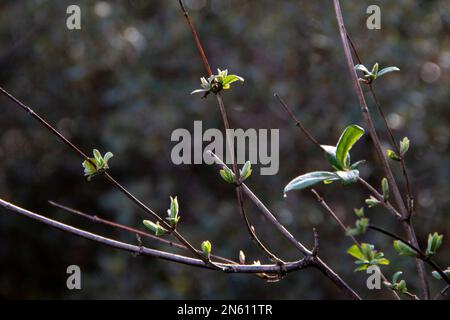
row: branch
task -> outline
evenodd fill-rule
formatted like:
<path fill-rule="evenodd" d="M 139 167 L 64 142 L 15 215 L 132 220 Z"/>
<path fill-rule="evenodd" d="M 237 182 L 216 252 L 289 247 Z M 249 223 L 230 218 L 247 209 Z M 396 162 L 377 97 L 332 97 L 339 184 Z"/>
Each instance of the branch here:
<path fill-rule="evenodd" d="M 170 225 L 156 213 L 134 196 L 124 187 L 119 183 L 108 173 L 104 172 L 102 175 L 115 187 L 145 212 L 161 223 L 162 226 L 168 230 L 183 244 L 205 263 L 211 263 L 207 257 L 201 252 L 196 249 L 180 234 Z M 0 92 L 24 110 L 30 115 L 37 120 L 51 133 L 57 137 L 70 148 L 84 159 L 92 163 L 89 157 L 76 146 L 66 138 L 43 118 L 33 110 L 4 89 L 0 87 Z"/>
<path fill-rule="evenodd" d="M 339 0 L 333 0 L 335 11 L 345 55 L 347 66 L 350 73 L 355 93 L 357 95 L 362 114 L 367 126 L 376 152 L 383 168 L 383 170 L 390 185 L 396 202 L 400 212 L 404 218 L 407 218 L 409 215 L 404 203 L 397 184 L 394 178 L 393 174 L 382 149 L 380 141 L 370 114 L 355 70 L 352 56 L 349 45 Z M 430 295 L 426 272 L 423 261 L 416 259 L 416 263 L 421 284 L 423 298 L 429 299 Z M 413 228 L 411 225 L 410 221 L 404 221 L 403 225 L 411 242 L 416 246 L 418 246 L 418 242 Z"/>
<path fill-rule="evenodd" d="M 255 274 L 259 273 L 278 274 L 283 271 L 287 273 L 304 269 L 313 264 L 309 259 L 303 259 L 293 262 L 286 263 L 281 270 L 280 266 L 275 264 L 269 265 L 249 265 L 233 264 L 217 263 L 218 269 L 212 265 L 205 264 L 203 260 L 166 252 L 149 248 L 142 246 L 137 246 L 111 239 L 83 230 L 71 226 L 48 218 L 25 209 L 1 199 L 0 200 L 0 205 L 8 210 L 35 220 L 39 221 L 52 227 L 102 244 L 108 246 L 137 254 L 175 262 L 191 266 L 196 267 L 229 273 L 248 273 Z"/>
<path fill-rule="evenodd" d="M 68 212 L 73 213 L 84 218 L 92 221 L 98 223 L 105 225 L 141 236 L 152 239 L 165 244 L 171 247 L 175 247 L 179 249 L 186 250 L 190 251 L 187 247 L 181 244 L 167 240 L 161 237 L 156 236 L 152 234 L 115 222 L 102 218 L 97 215 L 91 215 L 76 209 L 71 208 L 57 203 L 49 200 L 48 202 L 52 205 L 58 208 Z M 214 259 L 224 263 L 237 264 L 237 262 L 218 256 L 212 255 L 210 256 Z"/>
<path fill-rule="evenodd" d="M 312 251 L 309 250 L 292 235 L 277 219 L 255 194 L 250 190 L 246 184 L 242 183 L 241 185 L 244 193 L 249 197 L 259 210 L 270 223 L 288 240 L 302 253 L 307 257 L 312 257 Z M 354 299 L 360 300 L 361 299 L 355 291 L 330 268 L 318 257 L 316 257 L 314 265 L 327 277 L 351 297 Z M 215 160 L 214 163 L 220 167 L 218 168 L 228 168 L 225 163 L 211 151 L 206 152 Z"/>

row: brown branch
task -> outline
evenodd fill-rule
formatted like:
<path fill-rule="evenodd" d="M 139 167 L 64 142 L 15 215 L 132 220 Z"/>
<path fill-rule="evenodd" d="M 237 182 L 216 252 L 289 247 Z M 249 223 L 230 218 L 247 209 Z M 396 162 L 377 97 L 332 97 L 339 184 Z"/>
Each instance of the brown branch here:
<path fill-rule="evenodd" d="M 109 226 L 113 228 L 121 230 L 135 234 L 141 236 L 152 239 L 165 244 L 171 247 L 175 247 L 179 249 L 186 250 L 190 251 L 186 246 L 154 235 L 147 232 L 142 231 L 138 229 L 134 228 L 115 222 L 102 218 L 97 215 L 93 215 L 83 212 L 79 210 L 68 207 L 49 200 L 48 202 L 52 205 L 58 208 L 63 210 L 77 215 L 96 223 L 98 223 Z M 220 262 L 232 264 L 237 264 L 237 262 L 215 255 L 211 255 L 210 257 Z"/>
<path fill-rule="evenodd" d="M 217 263 L 218 268 L 210 264 L 205 264 L 203 260 L 166 252 L 145 247 L 133 245 L 108 238 L 83 230 L 71 226 L 48 218 L 25 209 L 1 199 L 0 200 L 0 205 L 8 210 L 29 218 L 39 221 L 52 227 L 111 247 L 134 253 L 134 254 L 152 257 L 179 263 L 191 266 L 218 271 L 223 271 L 227 273 L 247 273 L 256 274 L 261 273 L 278 274 L 282 271 L 288 273 L 306 268 L 313 264 L 309 259 L 303 259 L 293 262 L 289 262 L 283 265 L 283 271 L 278 264 L 266 265 L 251 265 L 233 264 Z"/>
<path fill-rule="evenodd" d="M 353 86 L 359 102 L 362 114 L 368 128 L 375 150 L 383 168 L 383 170 L 390 185 L 396 202 L 400 212 L 404 218 L 407 218 L 409 215 L 404 203 L 399 189 L 387 160 L 382 149 L 380 141 L 366 103 L 358 77 L 354 68 L 354 63 L 350 49 L 339 0 L 333 0 L 335 12 L 338 24 L 341 40 L 344 50 L 347 66 L 351 76 Z M 421 259 L 416 259 L 416 263 L 422 290 L 422 295 L 424 299 L 429 299 L 430 295 L 426 272 L 424 263 Z M 410 221 L 404 221 L 403 225 L 407 233 L 410 240 L 415 246 L 419 246 L 415 233 Z"/>

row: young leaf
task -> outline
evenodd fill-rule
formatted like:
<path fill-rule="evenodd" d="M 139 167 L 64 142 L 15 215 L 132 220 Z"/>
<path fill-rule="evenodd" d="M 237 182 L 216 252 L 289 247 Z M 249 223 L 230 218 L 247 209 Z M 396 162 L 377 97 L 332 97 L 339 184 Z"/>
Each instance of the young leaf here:
<path fill-rule="evenodd" d="M 159 222 L 153 223 L 153 222 L 148 220 L 144 220 L 143 222 L 144 226 L 148 228 L 151 231 L 157 236 L 161 236 L 167 233 L 167 230 L 164 228 L 160 226 Z"/>
<path fill-rule="evenodd" d="M 389 186 L 388 182 L 386 178 L 383 178 L 381 181 L 382 190 L 383 196 L 384 201 L 387 201 L 389 197 Z"/>
<path fill-rule="evenodd" d="M 245 181 L 251 174 L 252 172 L 251 165 L 250 161 L 246 161 L 246 162 L 240 171 L 240 177 L 241 181 Z"/>
<path fill-rule="evenodd" d="M 378 72 L 377 76 L 380 77 L 388 73 L 396 71 L 400 71 L 401 70 L 397 67 L 393 66 L 389 67 L 383 69 Z"/>
<path fill-rule="evenodd" d="M 339 176 L 332 172 L 320 171 L 316 171 L 318 172 L 313 172 L 302 175 L 295 178 L 287 184 L 284 190 L 284 194 L 292 190 L 301 190 L 311 186 L 319 182 L 325 181 L 333 181 L 341 179 Z"/>
<path fill-rule="evenodd" d="M 400 142 L 400 152 L 401 156 L 404 156 L 407 152 L 409 149 L 410 144 L 410 140 L 406 137 L 404 137 Z"/>
<path fill-rule="evenodd" d="M 234 175 L 232 171 L 228 168 L 224 167 L 224 168 L 219 171 L 219 172 L 221 176 L 226 182 L 231 184 L 234 183 Z"/>
<path fill-rule="evenodd" d="M 396 161 L 400 161 L 401 159 L 395 152 L 390 149 L 387 149 L 386 151 L 386 155 L 391 159 Z"/>
<path fill-rule="evenodd" d="M 409 246 L 403 242 L 399 240 L 394 240 L 393 245 L 398 254 L 402 256 L 416 256 L 416 252 Z"/>
<path fill-rule="evenodd" d="M 428 255 L 434 255 L 440 247 L 442 245 L 443 235 L 440 235 L 436 232 L 432 234 L 429 234 L 428 239 L 428 243 L 426 253 Z"/>
<path fill-rule="evenodd" d="M 206 240 L 207 241 L 203 241 L 201 245 L 201 248 L 203 252 L 208 258 L 209 259 L 211 251 L 211 249 L 212 245 L 211 245 L 210 241 Z"/>
<path fill-rule="evenodd" d="M 345 129 L 340 138 L 337 144 L 336 149 L 336 157 L 337 161 L 343 169 L 347 169 L 350 164 L 347 158 L 349 152 L 353 146 L 361 137 L 364 133 L 364 129 L 357 125 L 350 125 Z"/>

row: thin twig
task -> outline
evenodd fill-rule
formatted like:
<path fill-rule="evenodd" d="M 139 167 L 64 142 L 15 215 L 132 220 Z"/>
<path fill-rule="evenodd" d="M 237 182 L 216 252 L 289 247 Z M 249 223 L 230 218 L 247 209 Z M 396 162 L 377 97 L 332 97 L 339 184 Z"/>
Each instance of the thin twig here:
<path fill-rule="evenodd" d="M 175 247 L 179 249 L 186 250 L 190 251 L 186 246 L 154 235 L 147 232 L 142 231 L 138 229 L 134 228 L 115 222 L 102 218 L 97 215 L 92 215 L 70 207 L 49 200 L 48 202 L 52 205 L 58 208 L 68 212 L 73 213 L 86 219 L 118 229 L 132 233 L 141 236 L 152 239 L 165 244 L 171 247 Z M 210 257 L 220 262 L 232 264 L 237 264 L 237 262 L 230 260 L 226 258 L 214 255 L 211 255 Z"/>
<path fill-rule="evenodd" d="M 0 205 L 8 210 L 35 220 L 39 221 L 52 227 L 108 246 L 137 254 L 175 262 L 191 266 L 229 273 L 246 273 L 257 274 L 259 273 L 280 274 L 280 266 L 276 264 L 266 265 L 253 265 L 231 264 L 217 263 L 218 268 L 210 264 L 205 264 L 203 260 L 166 252 L 145 247 L 133 245 L 108 238 L 89 232 L 82 230 L 35 213 L 20 207 L 4 200 L 0 198 Z M 300 260 L 286 263 L 283 267 L 283 271 L 287 273 L 304 269 L 312 265 L 311 261 L 307 259 Z"/>
<path fill-rule="evenodd" d="M 301 252 L 307 257 L 312 257 L 312 252 L 309 250 L 300 242 L 284 227 L 264 204 L 248 187 L 245 183 L 241 184 L 243 191 L 256 206 L 259 210 L 270 223 L 288 240 Z M 354 299 L 360 300 L 361 299 L 355 291 L 329 267 L 318 257 L 315 260 L 315 266 L 327 277 L 334 283 L 351 297 Z M 228 168 L 226 164 L 210 150 L 208 153 L 215 161 L 213 162 L 221 168 Z"/>
<path fill-rule="evenodd" d="M 368 86 L 375 104 L 380 116 L 383 120 L 385 128 L 388 133 L 390 140 L 392 146 L 395 150 L 400 159 L 400 163 L 402 171 L 405 180 L 407 195 L 407 199 L 408 219 L 412 213 L 414 208 L 413 204 L 413 200 L 411 188 L 410 179 L 408 174 L 404 157 L 401 155 L 399 143 L 397 143 L 391 128 L 389 126 L 387 119 L 376 94 L 372 83 L 369 83 Z M 355 45 L 351 38 L 347 32 L 347 38 L 355 55 L 357 59 L 359 64 L 363 64 Z"/>
<path fill-rule="evenodd" d="M 194 253 L 198 257 L 204 261 L 204 263 L 211 263 L 208 258 L 195 248 L 177 231 L 156 213 L 133 195 L 124 187 L 119 183 L 108 173 L 104 172 L 102 175 L 115 187 L 125 195 L 129 199 L 144 211 L 155 219 L 160 222 L 163 227 L 170 231 L 177 239 Z M 26 105 L 4 89 L 0 87 L 0 92 L 24 110 L 30 115 L 37 120 L 48 130 L 63 142 L 71 149 L 83 158 L 83 159 L 88 161 L 95 166 L 90 158 L 56 129 L 30 107 Z"/>
<path fill-rule="evenodd" d="M 254 229 L 250 223 L 247 215 L 246 214 L 243 199 L 241 186 L 236 184 L 235 190 L 240 214 L 245 224 L 247 230 L 251 238 L 256 244 L 267 256 L 270 260 L 275 261 L 280 264 L 284 262 L 279 258 L 266 247 L 258 237 Z M 239 174 L 233 148 L 232 149 L 229 131 L 230 127 L 226 109 L 220 92 L 215 93 L 223 123 L 226 136 L 226 141 L 228 153 L 232 155 L 233 167 L 233 171 L 236 178 L 239 178 Z M 212 74 L 211 68 L 203 47 L 195 27 L 184 5 L 182 0 L 179 0 L 180 7 L 191 31 L 194 37 L 194 39 L 208 75 L 211 76 Z"/>
<path fill-rule="evenodd" d="M 366 102 L 358 77 L 354 68 L 354 64 L 345 27 L 339 0 L 333 0 L 337 20 L 342 44 L 343 45 L 347 66 L 351 76 L 353 86 L 359 102 L 362 114 L 368 128 L 376 152 L 382 166 L 383 170 L 391 188 L 397 205 L 402 216 L 406 219 L 409 215 L 398 186 L 391 169 L 382 149 L 381 144 Z M 416 259 L 416 263 L 422 290 L 422 295 L 424 299 L 428 300 L 430 297 L 429 287 L 424 263 L 421 259 Z M 419 246 L 415 232 L 410 221 L 404 221 L 403 225 L 407 233 L 410 240 L 415 246 Z"/>

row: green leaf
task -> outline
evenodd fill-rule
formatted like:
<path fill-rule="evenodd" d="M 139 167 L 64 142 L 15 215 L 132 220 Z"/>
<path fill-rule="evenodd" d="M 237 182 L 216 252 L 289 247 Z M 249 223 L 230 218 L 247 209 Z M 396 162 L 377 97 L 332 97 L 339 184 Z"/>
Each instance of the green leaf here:
<path fill-rule="evenodd" d="M 392 278 L 392 283 L 397 283 L 398 279 L 403 273 L 402 271 L 399 271 L 395 272 Z"/>
<path fill-rule="evenodd" d="M 379 71 L 377 76 L 380 77 L 386 74 L 392 72 L 399 71 L 401 70 L 397 67 L 393 66 L 389 67 L 383 69 Z"/>
<path fill-rule="evenodd" d="M 364 255 L 359 247 L 355 244 L 354 243 L 346 252 L 355 258 L 359 260 L 364 259 Z"/>
<path fill-rule="evenodd" d="M 442 276 L 436 271 L 433 271 L 432 273 L 433 277 L 437 279 L 438 280 L 442 280 Z M 443 270 L 444 274 L 448 277 L 450 278 L 450 267 L 445 270 Z"/>
<path fill-rule="evenodd" d="M 432 234 L 429 234 L 428 239 L 428 243 L 426 253 L 428 255 L 434 255 L 440 247 L 442 245 L 443 235 L 440 235 L 436 232 Z"/>
<path fill-rule="evenodd" d="M 357 64 L 356 66 L 355 64 L 355 70 L 364 72 L 365 74 L 369 74 L 371 73 L 365 66 L 361 64 Z"/>
<path fill-rule="evenodd" d="M 344 169 L 348 168 L 350 164 L 347 158 L 349 152 L 353 146 L 361 137 L 364 133 L 364 129 L 357 125 L 350 125 L 345 129 L 340 138 L 337 144 L 336 148 L 336 157 L 337 161 L 341 166 Z"/>
<path fill-rule="evenodd" d="M 413 249 L 403 242 L 399 240 L 394 240 L 393 245 L 398 254 L 402 256 L 416 256 L 416 252 Z"/>
<path fill-rule="evenodd" d="M 389 197 L 389 184 L 386 178 L 383 178 L 381 181 L 381 182 L 383 197 L 384 200 L 387 201 Z"/>
<path fill-rule="evenodd" d="M 247 161 L 244 165 L 240 171 L 240 175 L 241 181 L 245 181 L 251 174 L 252 172 L 251 165 L 250 161 Z"/>
<path fill-rule="evenodd" d="M 328 161 L 333 169 L 338 170 L 342 170 L 344 169 L 340 163 L 338 161 L 336 157 L 336 152 L 337 148 L 335 146 L 325 145 L 321 145 L 325 152 L 325 156 Z M 348 159 L 347 160 L 349 164 L 350 162 L 350 155 L 348 155 Z"/>
<path fill-rule="evenodd" d="M 159 222 L 153 223 L 153 222 L 148 220 L 144 220 L 143 222 L 144 226 L 150 230 L 150 231 L 154 232 L 156 236 L 161 236 L 167 233 L 167 230 L 164 228 L 160 226 Z"/>
<path fill-rule="evenodd" d="M 374 207 L 380 204 L 380 201 L 373 196 L 371 196 L 367 199 L 365 199 L 365 202 L 368 206 L 370 208 Z"/>
<path fill-rule="evenodd" d="M 357 182 L 359 175 L 359 171 L 357 170 L 352 170 L 348 171 L 337 171 L 335 172 L 340 178 L 343 184 L 349 184 Z"/>
<path fill-rule="evenodd" d="M 219 171 L 220 174 L 223 179 L 224 180 L 228 183 L 233 184 L 235 182 L 234 179 L 234 175 L 232 171 L 229 168 L 225 167 Z"/>
<path fill-rule="evenodd" d="M 400 142 L 400 152 L 401 156 L 404 156 L 407 152 L 409 149 L 410 144 L 410 140 L 406 137 L 404 137 Z"/>
<path fill-rule="evenodd" d="M 357 217 L 359 218 L 363 218 L 364 216 L 364 207 L 360 207 L 362 208 L 357 209 L 359 208 L 354 208 L 354 212 Z"/>
<path fill-rule="evenodd" d="M 319 182 L 326 181 L 324 180 L 331 181 L 340 180 L 339 176 L 332 172 L 320 171 L 316 171 L 299 176 L 295 178 L 287 184 L 284 190 L 284 194 L 292 190 L 301 190 L 309 187 Z"/>
<path fill-rule="evenodd" d="M 378 63 L 375 63 L 373 67 L 371 72 L 374 76 L 375 80 L 376 79 L 378 75 L 379 65 Z"/>
<path fill-rule="evenodd" d="M 223 79 L 222 83 L 224 86 L 238 81 L 242 82 L 246 81 L 242 77 L 232 74 L 227 76 Z"/>
<path fill-rule="evenodd" d="M 207 241 L 203 241 L 201 245 L 201 248 L 203 252 L 208 258 L 210 257 L 212 245 L 211 245 L 210 241 L 206 240 Z"/>
<path fill-rule="evenodd" d="M 400 161 L 401 159 L 393 150 L 389 149 L 386 150 L 386 155 L 391 159 L 396 161 Z"/>

